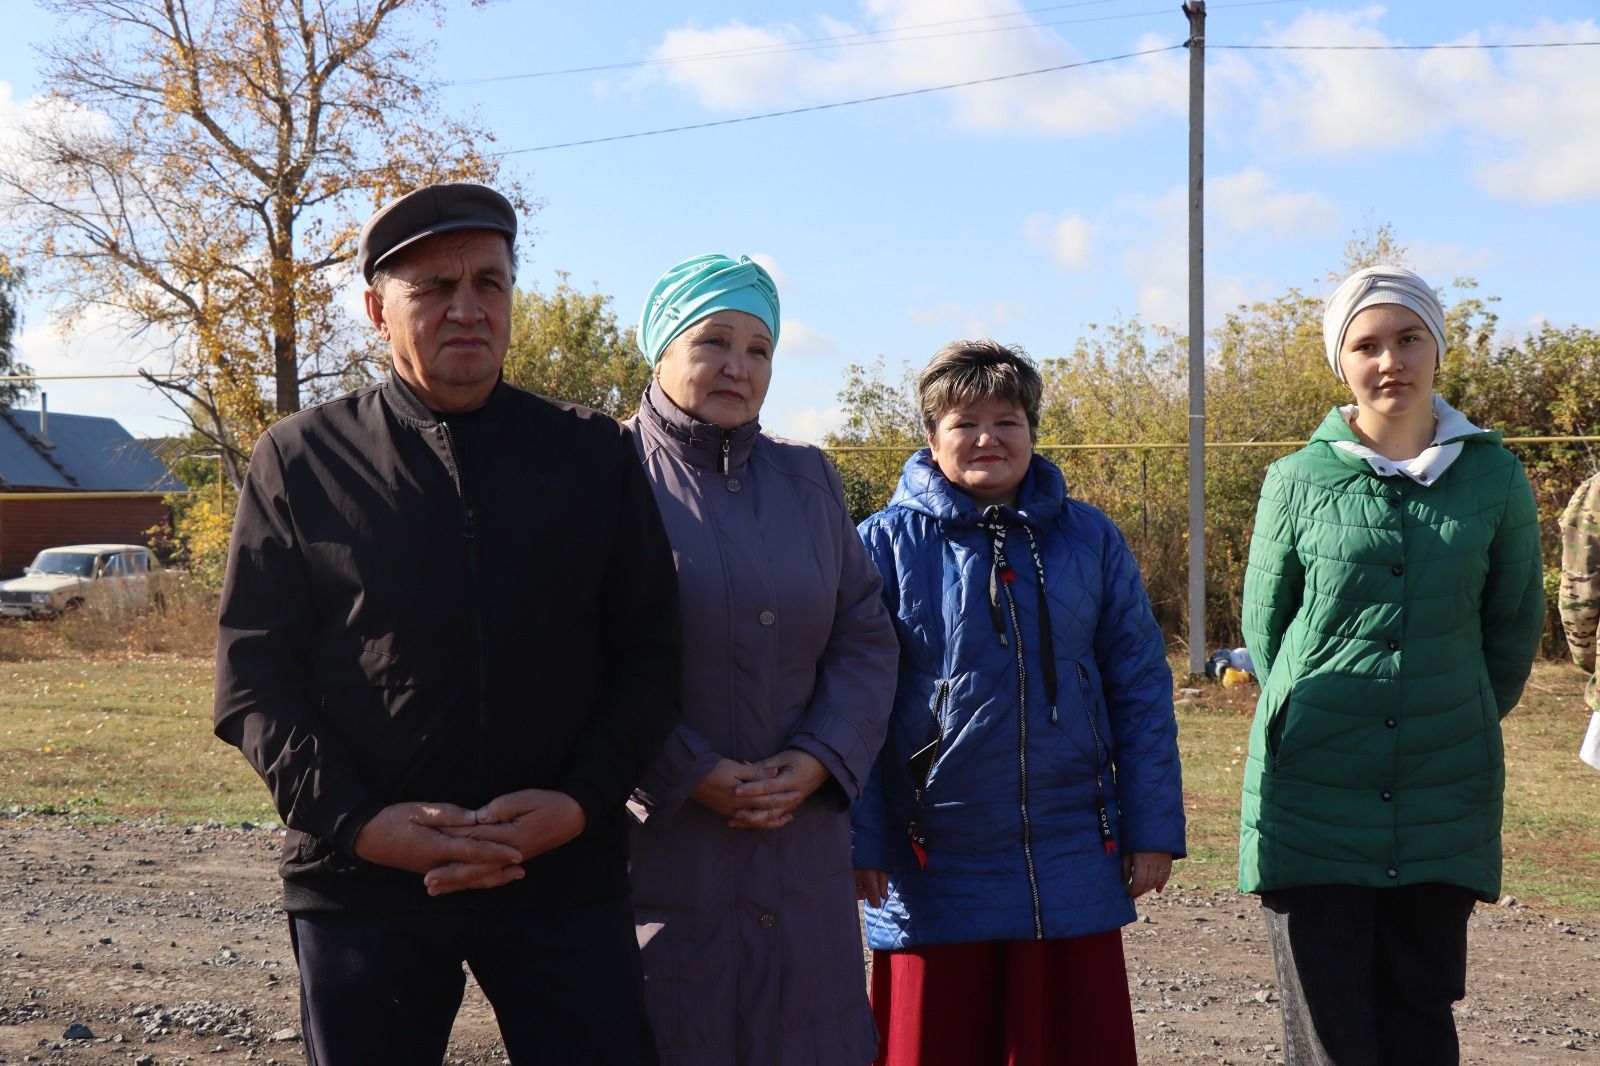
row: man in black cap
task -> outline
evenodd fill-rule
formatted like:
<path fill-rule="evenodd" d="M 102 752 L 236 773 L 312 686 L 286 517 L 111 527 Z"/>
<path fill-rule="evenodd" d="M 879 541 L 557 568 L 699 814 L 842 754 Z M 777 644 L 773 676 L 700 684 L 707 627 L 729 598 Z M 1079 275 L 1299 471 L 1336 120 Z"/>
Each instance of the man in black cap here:
<path fill-rule="evenodd" d="M 494 1006 L 513 1062 L 643 1065 L 657 1061 L 642 1001 L 642 976 L 629 906 L 623 804 L 676 721 L 680 645 L 675 569 L 652 494 L 623 428 L 590 410 L 537 398 L 499 380 L 509 341 L 516 219 L 511 203 L 484 186 L 453 184 L 422 188 L 378 210 L 361 232 L 358 254 L 368 315 L 393 352 L 389 379 L 282 419 L 260 438 L 241 490 L 220 613 L 214 728 L 262 775 L 289 830 L 280 869 L 301 984 L 305 1046 L 312 1065 L 440 1063 L 463 992 L 466 962 Z"/>

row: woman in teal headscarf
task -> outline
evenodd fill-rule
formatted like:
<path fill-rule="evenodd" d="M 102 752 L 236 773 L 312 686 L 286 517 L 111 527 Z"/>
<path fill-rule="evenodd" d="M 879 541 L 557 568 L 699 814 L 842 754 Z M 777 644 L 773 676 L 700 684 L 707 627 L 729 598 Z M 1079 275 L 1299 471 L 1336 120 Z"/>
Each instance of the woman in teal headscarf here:
<path fill-rule="evenodd" d="M 867 1001 L 850 851 L 848 811 L 882 742 L 895 684 L 897 644 L 879 593 L 880 580 L 851 524 L 837 475 L 817 448 L 762 435 L 757 419 L 771 379 L 780 323 L 778 293 L 768 273 L 750 259 L 707 254 L 685 261 L 663 274 L 645 302 L 637 338 L 655 373 L 631 427 L 675 551 L 684 627 L 683 720 L 629 805 L 639 820 L 631 841 L 636 928 L 646 971 L 647 1001 L 665 1066 L 865 1066 L 875 1055 L 875 1031 Z"/>

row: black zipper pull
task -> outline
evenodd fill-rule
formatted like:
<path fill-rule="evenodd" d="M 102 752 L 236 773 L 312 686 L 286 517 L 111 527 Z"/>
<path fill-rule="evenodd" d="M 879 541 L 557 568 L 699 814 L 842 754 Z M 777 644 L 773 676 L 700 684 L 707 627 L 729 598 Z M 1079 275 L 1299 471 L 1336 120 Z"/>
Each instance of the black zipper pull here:
<path fill-rule="evenodd" d="M 989 608 L 992 623 L 1002 647 L 1009 647 L 1005 615 L 1002 605 L 1002 585 L 1008 585 L 1014 581 L 1014 574 L 1004 556 L 997 554 L 991 564 L 989 587 Z M 1009 598 L 1010 592 L 1006 590 L 1005 595 Z"/>
<path fill-rule="evenodd" d="M 466 505 L 463 511 L 463 532 L 466 539 L 471 540 L 475 538 L 475 533 L 474 514 L 471 505 Z"/>

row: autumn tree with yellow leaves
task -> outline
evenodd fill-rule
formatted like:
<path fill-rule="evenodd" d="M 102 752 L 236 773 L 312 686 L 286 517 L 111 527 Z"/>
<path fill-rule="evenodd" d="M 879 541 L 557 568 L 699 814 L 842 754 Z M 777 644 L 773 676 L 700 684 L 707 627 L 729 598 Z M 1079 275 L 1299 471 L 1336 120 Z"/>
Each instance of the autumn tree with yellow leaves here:
<path fill-rule="evenodd" d="M 1187 624 L 1187 349 L 1185 335 L 1134 319 L 1093 326 L 1063 355 L 1035 351 L 1044 382 L 1039 437 L 1041 444 L 1066 446 L 1045 453 L 1063 468 L 1071 494 L 1104 510 L 1123 531 L 1138 563 L 1162 630 L 1179 639 Z M 1208 632 L 1218 645 L 1238 641 L 1243 578 L 1260 486 L 1268 464 L 1301 446 L 1332 406 L 1351 402 L 1349 393 L 1328 368 L 1322 330 L 1323 299 L 1292 287 L 1281 294 L 1231 309 L 1209 333 L 1206 416 L 1209 447 L 1205 461 Z M 1480 296 L 1470 279 L 1452 279 L 1444 294 L 1449 342 L 1436 388 L 1475 422 L 1513 437 L 1584 437 L 1600 434 L 1600 330 L 1544 324 L 1521 337 L 1499 330 L 1491 297 Z M 907 366 L 902 374 L 887 373 L 882 361 L 849 367 L 839 396 L 845 423 L 826 438 L 856 519 L 887 504 L 907 456 L 923 443 Z M 1527 470 L 1542 520 L 1547 587 L 1553 592 L 1560 557 L 1555 522 L 1575 486 L 1600 467 L 1600 448 L 1582 439 L 1512 444 Z M 1353 237 L 1331 282 L 1364 265 L 1407 261 L 1407 252 L 1388 225 Z M 1552 593 L 1546 652 L 1564 655 Z"/>
<path fill-rule="evenodd" d="M 27 127 L 21 148 L 0 161 L 0 206 L 19 238 L 13 254 L 30 267 L 38 290 L 57 292 L 68 326 L 92 311 L 109 311 L 128 332 L 168 342 L 173 379 L 154 379 L 191 422 L 201 446 L 219 452 L 227 479 L 237 486 L 255 439 L 268 424 L 313 397 L 362 381 L 383 357 L 336 296 L 349 277 L 360 223 L 379 204 L 430 181 L 471 180 L 496 184 L 526 211 L 531 207 L 514 184 L 499 180 L 487 130 L 440 113 L 426 75 L 428 51 L 406 35 L 406 20 L 444 17 L 446 0 L 45 0 L 61 31 L 44 52 L 48 102 Z"/>

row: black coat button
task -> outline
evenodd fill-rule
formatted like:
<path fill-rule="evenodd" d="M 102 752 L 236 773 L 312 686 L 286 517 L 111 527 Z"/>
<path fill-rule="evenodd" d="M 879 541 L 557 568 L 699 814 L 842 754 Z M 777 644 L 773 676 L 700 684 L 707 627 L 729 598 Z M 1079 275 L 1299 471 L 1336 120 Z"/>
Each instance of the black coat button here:
<path fill-rule="evenodd" d="M 1389 497 L 1388 502 L 1391 507 L 1396 508 L 1400 507 L 1402 503 L 1401 499 L 1397 497 Z"/>
<path fill-rule="evenodd" d="M 1385 871 L 1387 877 L 1392 879 L 1398 877 L 1398 869 L 1391 867 Z"/>
<path fill-rule="evenodd" d="M 1387 644 L 1388 649 L 1392 651 L 1398 651 L 1400 647 L 1399 641 L 1394 640 L 1390 640 Z"/>
<path fill-rule="evenodd" d="M 1381 793 L 1381 799 L 1386 802 L 1392 800 L 1392 792 L 1387 790 L 1386 790 Z"/>
<path fill-rule="evenodd" d="M 1395 728 L 1397 725 L 1397 719 L 1393 717 L 1390 717 L 1385 720 L 1386 727 L 1391 728 Z"/>
<path fill-rule="evenodd" d="M 1403 575 L 1404 571 L 1404 567 L 1401 565 L 1396 565 L 1391 568 L 1392 574 L 1397 577 Z"/>

